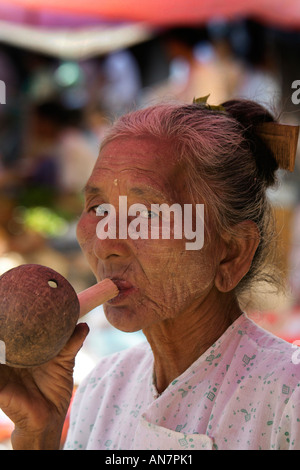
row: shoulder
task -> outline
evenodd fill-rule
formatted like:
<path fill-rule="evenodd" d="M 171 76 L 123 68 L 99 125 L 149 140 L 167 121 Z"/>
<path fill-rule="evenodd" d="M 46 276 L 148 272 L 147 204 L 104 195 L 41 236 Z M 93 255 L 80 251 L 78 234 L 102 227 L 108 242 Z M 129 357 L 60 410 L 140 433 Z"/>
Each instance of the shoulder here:
<path fill-rule="evenodd" d="M 258 324 L 252 320 L 244 313 L 240 323 L 238 332 L 242 335 L 246 335 L 248 341 L 255 343 L 259 351 L 263 352 L 267 355 L 272 355 L 276 353 L 279 353 L 285 361 L 291 362 L 293 350 L 292 344 L 266 330 Z"/>
<path fill-rule="evenodd" d="M 299 388 L 300 374 L 300 367 L 299 360 L 295 360 L 295 354 L 299 352 L 295 350 L 295 346 L 278 337 L 261 327 L 244 314 L 236 333 L 241 335 L 241 344 L 247 349 L 253 352 L 258 374 L 260 372 L 266 377 L 276 374 L 278 383 L 282 385 L 283 389 L 285 384 L 289 384 L 293 388 Z M 247 362 L 247 357 L 244 357 L 244 362 Z"/>

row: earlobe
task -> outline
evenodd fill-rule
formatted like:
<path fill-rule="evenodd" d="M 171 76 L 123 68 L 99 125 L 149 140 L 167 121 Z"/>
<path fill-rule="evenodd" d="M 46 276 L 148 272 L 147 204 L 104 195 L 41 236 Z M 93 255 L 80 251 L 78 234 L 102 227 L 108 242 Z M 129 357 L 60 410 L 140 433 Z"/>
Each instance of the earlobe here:
<path fill-rule="evenodd" d="M 218 290 L 223 293 L 231 291 L 234 287 L 232 287 L 232 283 L 231 279 L 228 275 L 228 273 L 226 270 L 222 269 L 223 267 L 217 272 L 217 274 L 215 278 L 215 285 Z"/>
<path fill-rule="evenodd" d="M 221 292 L 228 292 L 234 289 L 249 270 L 254 256 L 259 243 L 259 233 L 257 225 L 251 221 L 244 221 L 234 227 L 234 234 L 227 234 L 223 239 L 224 247 L 223 252 L 223 256 L 221 257 L 215 278 L 215 287 Z"/>

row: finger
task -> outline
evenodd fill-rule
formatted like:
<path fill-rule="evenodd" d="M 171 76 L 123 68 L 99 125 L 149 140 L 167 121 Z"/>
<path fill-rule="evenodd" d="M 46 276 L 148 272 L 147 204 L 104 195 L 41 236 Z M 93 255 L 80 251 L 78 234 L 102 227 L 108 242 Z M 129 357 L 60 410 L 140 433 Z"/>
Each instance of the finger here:
<path fill-rule="evenodd" d="M 73 359 L 81 348 L 89 332 L 89 328 L 87 324 L 85 323 L 80 323 L 76 325 L 74 332 L 61 352 L 61 355 L 67 356 Z"/>

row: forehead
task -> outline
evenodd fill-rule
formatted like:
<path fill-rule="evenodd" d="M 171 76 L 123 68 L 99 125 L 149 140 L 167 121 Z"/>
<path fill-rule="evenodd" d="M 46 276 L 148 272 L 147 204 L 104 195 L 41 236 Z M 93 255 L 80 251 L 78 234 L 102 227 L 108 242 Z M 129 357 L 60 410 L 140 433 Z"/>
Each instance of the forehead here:
<path fill-rule="evenodd" d="M 89 182 L 97 185 L 116 180 L 130 184 L 142 183 L 162 189 L 175 191 L 176 185 L 180 171 L 180 166 L 171 147 L 155 138 L 132 138 L 127 138 L 117 138 L 105 145 L 102 149 L 100 153 Z"/>
<path fill-rule="evenodd" d="M 168 166 L 170 168 L 175 165 L 176 159 L 171 149 L 170 145 L 155 138 L 147 137 L 126 137 L 122 138 L 116 138 L 104 146 L 99 154 L 98 163 L 101 167 L 107 163 L 117 168 L 122 166 L 127 163 L 134 164 L 136 168 L 138 168 L 147 170 L 156 169 L 157 163 L 164 163 L 164 167 Z"/>

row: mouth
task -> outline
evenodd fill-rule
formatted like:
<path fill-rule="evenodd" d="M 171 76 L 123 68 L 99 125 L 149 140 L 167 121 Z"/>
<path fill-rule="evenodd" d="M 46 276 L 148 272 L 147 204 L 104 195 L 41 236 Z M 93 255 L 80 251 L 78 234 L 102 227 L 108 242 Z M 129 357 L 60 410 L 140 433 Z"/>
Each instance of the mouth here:
<path fill-rule="evenodd" d="M 132 283 L 126 280 L 121 279 L 117 278 L 111 278 L 111 280 L 117 287 L 119 291 L 119 294 L 115 297 L 107 302 L 108 304 L 112 305 L 116 305 L 120 303 L 126 299 L 132 294 L 137 291 L 136 287 L 132 285 Z"/>

